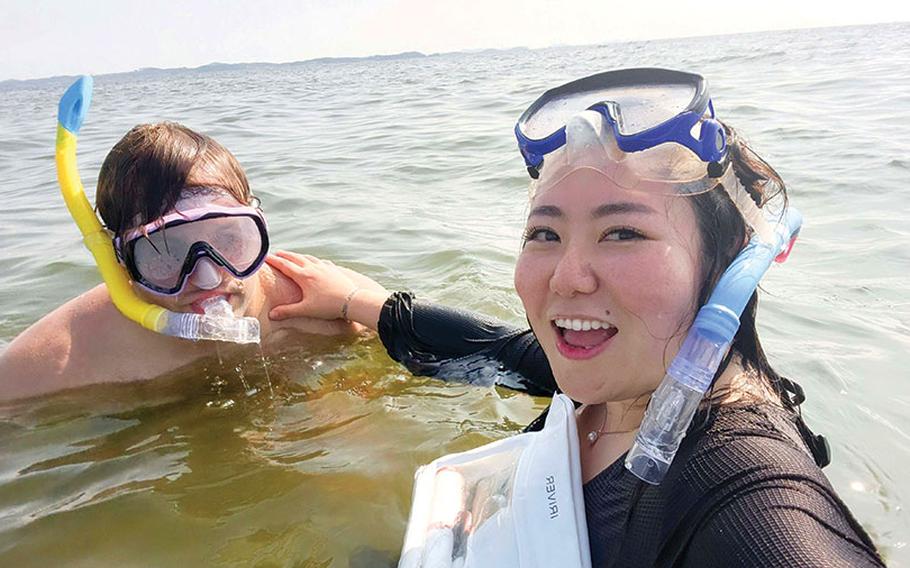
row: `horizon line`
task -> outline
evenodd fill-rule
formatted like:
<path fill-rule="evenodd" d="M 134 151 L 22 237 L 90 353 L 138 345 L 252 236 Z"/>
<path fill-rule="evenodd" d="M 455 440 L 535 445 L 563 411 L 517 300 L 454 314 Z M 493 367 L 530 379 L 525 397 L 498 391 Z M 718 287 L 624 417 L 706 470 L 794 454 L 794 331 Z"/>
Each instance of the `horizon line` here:
<path fill-rule="evenodd" d="M 910 23 L 910 21 L 899 20 L 868 23 L 786 28 L 779 28 L 720 34 L 701 34 L 669 36 L 645 39 L 620 39 L 587 44 L 560 43 L 537 47 L 522 46 L 475 48 L 468 48 L 449 51 L 425 53 L 416 50 L 366 55 L 350 55 L 320 56 L 306 59 L 286 61 L 247 61 L 233 62 L 213 61 L 196 66 L 181 66 L 167 67 L 147 66 L 125 71 L 116 71 L 94 74 L 94 78 L 136 74 L 147 72 L 193 71 L 211 67 L 268 66 L 297 65 L 311 63 L 344 63 L 377 59 L 406 58 L 422 58 L 458 54 L 467 54 L 491 51 L 502 51 L 525 50 L 532 51 L 568 47 L 584 47 L 618 43 L 630 43 L 655 42 L 671 40 L 718 37 L 727 37 L 774 32 L 783 32 L 804 30 L 864 27 Z M 0 88 L 26 83 L 70 79 L 86 74 L 62 74 L 21 79 L 14 78 L 0 79 Z"/>

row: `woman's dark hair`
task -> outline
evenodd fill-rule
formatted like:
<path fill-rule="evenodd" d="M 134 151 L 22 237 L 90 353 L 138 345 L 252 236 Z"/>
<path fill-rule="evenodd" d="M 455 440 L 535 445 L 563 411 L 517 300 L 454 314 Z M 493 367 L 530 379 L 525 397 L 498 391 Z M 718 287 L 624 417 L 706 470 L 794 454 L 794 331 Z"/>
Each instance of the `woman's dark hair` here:
<path fill-rule="evenodd" d="M 245 173 L 234 156 L 214 139 L 173 122 L 136 125 L 115 145 L 105 158 L 99 174 L 96 195 L 96 206 L 108 229 L 119 237 L 136 226 L 148 223 L 164 215 L 179 199 L 181 190 L 191 187 L 216 187 L 226 190 L 241 203 L 249 204 L 251 199 L 250 189 Z"/>
<path fill-rule="evenodd" d="M 691 197 L 691 204 L 694 211 L 702 245 L 701 269 L 699 287 L 698 306 L 704 305 L 724 271 L 743 247 L 751 234 L 741 214 L 723 189 L 719 187 Z M 756 375 L 781 398 L 781 402 L 788 408 L 792 408 L 791 400 L 786 392 L 785 381 L 771 366 L 762 347 L 756 328 L 756 313 L 758 301 L 757 289 L 748 302 L 740 319 L 741 323 L 733 341 L 730 353 L 718 370 L 715 380 L 724 372 L 732 354 L 738 354 L 744 369 Z M 729 142 L 730 159 L 736 176 L 757 205 L 761 208 L 773 198 L 781 199 L 785 208 L 787 198 L 785 185 L 778 173 L 743 141 L 732 128 L 724 126 Z M 715 398 L 722 393 L 714 393 Z"/>

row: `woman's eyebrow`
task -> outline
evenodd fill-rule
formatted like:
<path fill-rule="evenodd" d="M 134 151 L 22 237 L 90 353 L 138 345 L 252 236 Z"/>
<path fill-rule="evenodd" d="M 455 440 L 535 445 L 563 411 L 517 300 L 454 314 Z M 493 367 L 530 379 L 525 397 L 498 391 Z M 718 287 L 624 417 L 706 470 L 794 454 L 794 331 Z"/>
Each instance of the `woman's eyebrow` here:
<path fill-rule="evenodd" d="M 635 213 L 650 214 L 655 213 L 655 210 L 645 204 L 633 202 L 618 202 L 614 203 L 606 203 L 596 208 L 592 213 L 592 218 L 596 219 L 611 215 L 629 213 Z"/>
<path fill-rule="evenodd" d="M 606 203 L 596 208 L 591 215 L 595 219 L 610 215 L 628 213 L 639 213 L 648 214 L 655 213 L 655 210 L 644 204 L 632 202 L 617 202 L 615 203 Z M 531 210 L 528 217 L 539 216 L 558 218 L 564 217 L 564 213 L 559 207 L 551 205 L 542 205 Z"/>
<path fill-rule="evenodd" d="M 535 216 L 539 216 L 559 218 L 564 216 L 562 210 L 558 207 L 550 205 L 545 205 L 536 207 L 529 212 L 529 217 Z"/>

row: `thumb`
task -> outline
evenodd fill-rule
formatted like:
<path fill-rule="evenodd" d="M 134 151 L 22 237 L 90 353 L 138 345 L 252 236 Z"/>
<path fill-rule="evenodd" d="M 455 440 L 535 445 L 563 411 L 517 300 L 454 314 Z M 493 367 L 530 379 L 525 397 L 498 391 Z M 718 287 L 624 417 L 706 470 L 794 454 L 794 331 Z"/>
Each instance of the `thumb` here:
<path fill-rule="evenodd" d="M 269 312 L 269 317 L 271 320 L 278 321 L 300 316 L 305 304 L 301 301 L 293 304 L 286 304 L 272 308 Z"/>

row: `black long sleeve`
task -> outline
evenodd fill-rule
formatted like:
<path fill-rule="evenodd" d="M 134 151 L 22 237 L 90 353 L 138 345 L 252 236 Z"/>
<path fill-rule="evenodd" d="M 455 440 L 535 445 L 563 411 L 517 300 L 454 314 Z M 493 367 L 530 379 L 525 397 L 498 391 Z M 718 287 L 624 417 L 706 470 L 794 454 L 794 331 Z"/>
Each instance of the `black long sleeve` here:
<path fill-rule="evenodd" d="M 389 355 L 415 374 L 485 386 L 497 385 L 538 396 L 552 396 L 557 388 L 545 355 L 530 329 L 521 329 L 475 313 L 414 300 L 411 294 L 397 291 L 385 302 L 380 315 L 378 327 L 379 336 Z"/>

